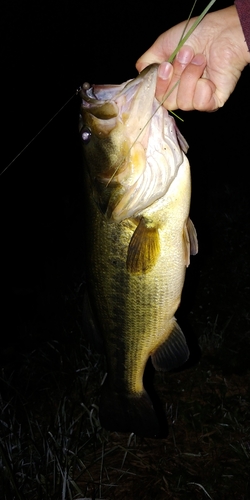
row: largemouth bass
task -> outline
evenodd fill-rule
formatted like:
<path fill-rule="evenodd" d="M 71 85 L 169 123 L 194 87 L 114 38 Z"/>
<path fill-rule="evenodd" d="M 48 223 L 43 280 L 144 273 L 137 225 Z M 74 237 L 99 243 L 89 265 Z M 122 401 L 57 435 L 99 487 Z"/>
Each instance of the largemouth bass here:
<path fill-rule="evenodd" d="M 87 281 L 89 310 L 96 329 L 103 335 L 107 366 L 107 377 L 102 388 L 100 407 L 100 421 L 103 427 L 113 431 L 132 432 L 138 435 L 156 437 L 160 435 L 160 425 L 152 403 L 143 385 L 144 370 L 150 356 L 155 369 L 167 371 L 182 365 L 189 358 L 189 350 L 184 336 L 174 316 L 180 302 L 186 268 L 189 264 L 191 254 L 197 253 L 197 241 L 195 228 L 189 218 L 191 188 L 189 163 L 185 153 L 187 145 L 177 128 L 174 120 L 155 98 L 157 68 L 155 64 L 148 67 L 134 79 L 119 85 L 83 85 L 81 93 L 82 100 L 80 126 L 85 162 L 85 178 L 88 226 L 87 261 Z"/>

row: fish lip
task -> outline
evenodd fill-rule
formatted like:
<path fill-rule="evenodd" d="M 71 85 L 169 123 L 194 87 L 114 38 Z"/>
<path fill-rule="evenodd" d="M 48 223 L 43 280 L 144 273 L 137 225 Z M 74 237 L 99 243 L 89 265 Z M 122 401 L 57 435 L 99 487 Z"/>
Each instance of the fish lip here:
<path fill-rule="evenodd" d="M 156 63 L 152 63 L 143 69 L 134 79 L 128 80 L 125 84 L 124 88 L 122 90 L 123 93 L 125 89 L 127 90 L 131 87 L 133 87 L 139 83 L 142 82 L 144 87 L 146 85 L 145 78 L 147 78 L 149 83 L 153 75 L 154 77 L 155 75 L 155 80 L 152 84 L 156 84 L 157 71 L 160 64 Z"/>
<path fill-rule="evenodd" d="M 119 84 L 115 85 L 111 84 L 95 84 L 91 85 L 87 83 L 83 84 L 79 93 L 79 94 L 82 99 L 82 107 L 93 114 L 98 117 L 98 111 L 108 102 L 113 103 L 114 99 L 119 99 L 120 96 L 136 87 L 140 88 L 140 83 L 144 87 L 150 84 L 153 75 L 156 74 L 153 80 L 153 95 L 155 90 L 157 71 L 159 64 L 153 63 L 145 68 L 133 79 L 126 81 L 123 85 Z M 114 113 L 111 117 L 116 115 L 118 113 Z"/>
<path fill-rule="evenodd" d="M 82 98 L 81 111 L 82 119 L 80 119 L 79 129 L 89 126 L 90 130 L 93 126 L 98 136 L 109 136 L 118 124 L 124 123 L 125 133 L 132 145 L 140 135 L 140 140 L 146 151 L 149 131 L 149 122 L 156 104 L 155 91 L 156 85 L 158 64 L 154 63 L 145 68 L 136 78 L 129 80 L 123 84 L 119 85 L 95 85 L 83 84 L 80 94 Z"/>
<path fill-rule="evenodd" d="M 140 72 L 136 78 L 144 78 L 148 73 L 153 72 L 157 69 L 158 71 L 159 63 L 153 63 L 147 66 Z"/>

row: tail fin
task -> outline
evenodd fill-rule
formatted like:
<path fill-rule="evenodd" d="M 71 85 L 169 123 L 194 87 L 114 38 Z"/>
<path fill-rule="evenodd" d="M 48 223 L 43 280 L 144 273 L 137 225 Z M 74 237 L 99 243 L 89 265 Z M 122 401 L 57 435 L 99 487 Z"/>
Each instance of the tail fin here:
<path fill-rule="evenodd" d="M 121 432 L 132 432 L 139 436 L 154 438 L 160 438 L 162 433 L 159 422 L 152 403 L 146 391 L 138 394 L 129 394 L 113 392 L 109 389 L 108 381 L 106 381 L 102 390 L 99 415 L 101 424 L 106 430 Z"/>

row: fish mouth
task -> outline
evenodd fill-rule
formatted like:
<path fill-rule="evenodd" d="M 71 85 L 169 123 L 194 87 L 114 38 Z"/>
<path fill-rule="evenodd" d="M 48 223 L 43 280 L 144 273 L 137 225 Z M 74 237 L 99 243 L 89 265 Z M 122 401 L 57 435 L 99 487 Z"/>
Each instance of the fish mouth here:
<path fill-rule="evenodd" d="M 152 116 L 157 76 L 158 64 L 152 64 L 144 69 L 135 79 L 132 79 L 120 85 L 95 85 L 84 84 L 80 93 L 82 100 L 82 111 L 87 113 L 92 116 L 91 125 L 99 134 L 108 135 L 116 127 L 118 122 L 122 120 L 126 125 L 126 133 L 132 145 L 140 134 L 140 143 L 147 147 L 147 142 L 149 129 L 146 125 Z"/>
<path fill-rule="evenodd" d="M 145 110 L 145 104 L 149 109 L 150 100 L 153 100 L 156 85 L 158 64 L 151 64 L 144 69 L 136 78 L 127 81 L 120 85 L 108 85 L 110 84 L 98 85 L 93 84 L 91 87 L 88 83 L 83 84 L 80 94 L 83 101 L 82 106 L 98 118 L 103 119 L 109 119 L 115 117 L 118 113 L 123 111 L 123 105 L 124 107 L 124 111 L 131 112 L 134 107 L 134 100 L 137 99 L 140 103 L 141 110 Z"/>
<path fill-rule="evenodd" d="M 99 205 L 105 205 L 107 217 L 112 221 L 119 222 L 129 217 L 135 217 L 165 194 L 177 173 L 179 167 L 183 161 L 183 153 L 179 141 L 180 135 L 173 119 L 155 97 L 158 64 L 152 64 L 145 68 L 136 78 L 119 85 L 92 85 L 84 84 L 80 93 L 82 100 L 81 112 L 82 118 L 80 126 L 84 123 L 91 131 L 97 139 L 99 148 L 101 139 L 104 146 L 106 141 L 108 145 L 103 155 L 102 170 L 91 174 L 98 186 Z M 101 184 L 110 187 L 115 186 L 108 200 L 105 191 L 99 188 Z"/>

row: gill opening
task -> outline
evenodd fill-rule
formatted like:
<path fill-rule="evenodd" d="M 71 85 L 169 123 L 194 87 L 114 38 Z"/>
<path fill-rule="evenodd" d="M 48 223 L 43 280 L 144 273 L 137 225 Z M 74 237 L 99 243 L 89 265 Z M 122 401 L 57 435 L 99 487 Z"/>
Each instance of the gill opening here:
<path fill-rule="evenodd" d="M 127 156 L 128 157 L 132 149 L 147 126 L 150 122 L 155 114 L 167 98 L 176 87 L 178 85 L 179 81 L 179 79 L 175 84 L 171 89 L 171 90 L 164 95 L 164 99 L 160 102 L 159 103 L 155 110 L 150 117 L 146 122 L 131 145 L 128 151 Z M 123 162 L 120 162 L 120 163 L 116 168 L 106 185 L 105 188 L 107 188 L 114 178 L 118 171 L 121 166 L 122 166 Z M 178 117 L 180 119 L 183 121 L 182 119 Z"/>

